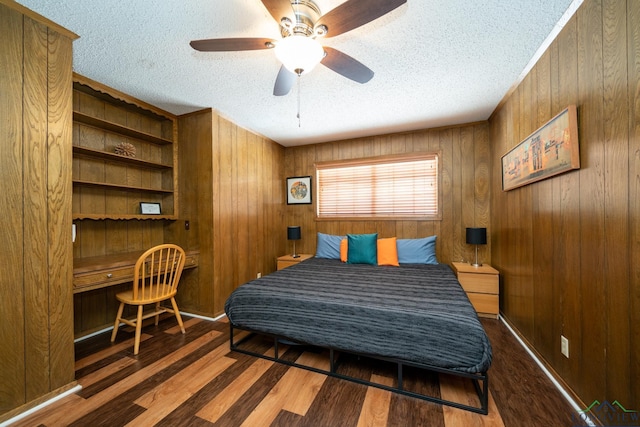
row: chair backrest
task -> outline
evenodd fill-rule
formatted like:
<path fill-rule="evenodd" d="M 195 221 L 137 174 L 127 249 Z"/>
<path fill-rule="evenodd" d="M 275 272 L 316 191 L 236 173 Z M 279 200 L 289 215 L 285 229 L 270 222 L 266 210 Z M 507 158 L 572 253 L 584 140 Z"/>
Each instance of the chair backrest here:
<path fill-rule="evenodd" d="M 155 301 L 171 297 L 176 294 L 178 285 L 183 269 L 185 262 L 185 253 L 182 248 L 174 244 L 162 244 L 149 249 L 141 255 L 135 265 L 133 287 L 133 299 L 137 301 Z"/>

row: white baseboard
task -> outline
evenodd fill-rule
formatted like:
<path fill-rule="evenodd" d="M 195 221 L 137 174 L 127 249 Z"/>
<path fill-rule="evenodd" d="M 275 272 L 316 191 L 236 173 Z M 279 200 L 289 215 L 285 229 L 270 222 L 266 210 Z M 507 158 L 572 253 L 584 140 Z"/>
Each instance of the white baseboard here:
<path fill-rule="evenodd" d="M 4 422 L 0 423 L 0 427 L 5 427 L 10 425 L 51 404 L 71 394 L 78 392 L 83 388 L 79 384 L 74 387 L 44 402 Z"/>
<path fill-rule="evenodd" d="M 185 312 L 180 311 L 180 314 L 184 316 L 198 318 L 209 321 L 216 321 L 227 316 L 224 313 L 214 318 Z M 74 339 L 74 343 L 79 342 L 100 334 L 113 330 L 113 326 L 108 327 L 83 336 L 78 338 Z"/>
<path fill-rule="evenodd" d="M 504 319 L 501 315 L 499 317 L 502 322 L 541 369 L 568 402 L 578 414 L 585 409 L 580 407 L 555 378 L 538 358 L 521 339 L 518 335 Z M 587 425 L 595 427 L 597 426 L 586 414 L 582 414 L 580 417 Z"/>

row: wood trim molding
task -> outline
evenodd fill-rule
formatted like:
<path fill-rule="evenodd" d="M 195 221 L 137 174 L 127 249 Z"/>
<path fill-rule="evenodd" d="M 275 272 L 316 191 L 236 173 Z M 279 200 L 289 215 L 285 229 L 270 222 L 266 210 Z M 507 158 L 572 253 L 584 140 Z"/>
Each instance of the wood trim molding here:
<path fill-rule="evenodd" d="M 40 23 L 41 23 L 62 35 L 74 40 L 80 38 L 77 34 L 31 10 L 13 0 L 0 0 L 0 4 L 4 5 Z"/>

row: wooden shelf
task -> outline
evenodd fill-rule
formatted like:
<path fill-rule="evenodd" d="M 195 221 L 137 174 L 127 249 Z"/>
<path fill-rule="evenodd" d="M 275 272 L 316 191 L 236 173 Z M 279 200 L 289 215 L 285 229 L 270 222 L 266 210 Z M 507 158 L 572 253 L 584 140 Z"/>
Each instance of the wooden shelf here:
<path fill-rule="evenodd" d="M 137 139 L 162 145 L 174 143 L 171 139 L 166 139 L 130 128 L 122 125 L 87 115 L 77 111 L 73 111 L 73 120 L 76 122 L 91 126 L 100 129 Z"/>
<path fill-rule="evenodd" d="M 73 146 L 73 152 L 77 157 L 82 156 L 90 158 L 97 158 L 113 162 L 129 164 L 139 167 L 154 169 L 171 169 L 172 165 L 167 165 L 160 163 L 147 161 L 132 157 L 125 156 L 84 147 L 77 146 Z"/>
<path fill-rule="evenodd" d="M 105 219 L 114 220 L 176 220 L 176 217 L 173 215 L 153 215 L 131 214 L 115 214 L 111 213 L 97 214 L 91 214 L 73 213 L 73 220 L 107 220 Z"/>
<path fill-rule="evenodd" d="M 74 91 L 85 93 L 93 97 L 104 101 L 119 108 L 137 113 L 143 114 L 156 120 L 170 120 L 171 114 L 166 111 L 147 103 L 132 97 L 124 93 L 111 88 L 106 87 L 100 83 L 74 72 L 73 75 L 73 87 Z"/>
<path fill-rule="evenodd" d="M 167 190 L 158 188 L 154 188 L 116 184 L 101 182 L 94 182 L 74 179 L 73 182 L 74 185 L 79 185 L 87 187 L 92 187 L 118 190 L 137 191 L 153 193 L 172 194 L 174 190 Z"/>
<path fill-rule="evenodd" d="M 134 225 L 137 220 L 158 222 L 175 220 L 179 211 L 177 205 L 178 195 L 176 166 L 177 158 L 177 119 L 170 114 L 135 98 L 74 73 L 73 94 L 73 125 L 86 126 L 99 132 L 74 132 L 72 149 L 74 161 L 72 182 L 73 186 L 73 220 L 89 220 L 84 225 L 84 229 L 95 227 L 94 221 L 133 221 L 131 232 L 146 225 Z M 137 148 L 135 158 L 114 153 L 114 144 L 128 137 Z M 145 215 L 140 213 L 137 202 L 144 200 L 162 203 L 163 215 Z M 157 232 L 162 230 L 153 224 Z"/>

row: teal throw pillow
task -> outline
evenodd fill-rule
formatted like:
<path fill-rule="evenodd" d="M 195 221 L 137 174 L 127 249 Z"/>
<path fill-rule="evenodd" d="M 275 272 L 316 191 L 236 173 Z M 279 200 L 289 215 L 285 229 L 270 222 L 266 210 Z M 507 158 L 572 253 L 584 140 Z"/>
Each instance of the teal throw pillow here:
<path fill-rule="evenodd" d="M 347 263 L 352 264 L 366 264 L 377 265 L 377 233 L 372 234 L 347 234 L 348 244 L 348 248 Z"/>

